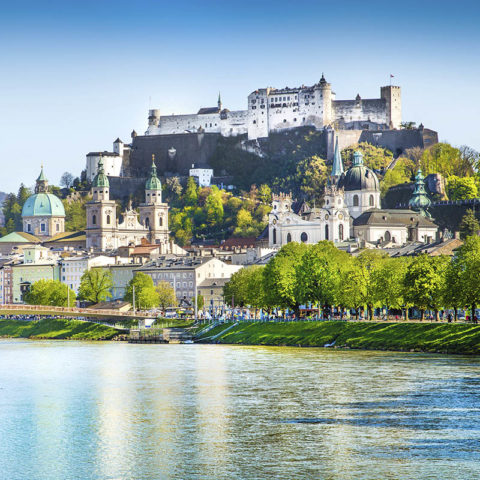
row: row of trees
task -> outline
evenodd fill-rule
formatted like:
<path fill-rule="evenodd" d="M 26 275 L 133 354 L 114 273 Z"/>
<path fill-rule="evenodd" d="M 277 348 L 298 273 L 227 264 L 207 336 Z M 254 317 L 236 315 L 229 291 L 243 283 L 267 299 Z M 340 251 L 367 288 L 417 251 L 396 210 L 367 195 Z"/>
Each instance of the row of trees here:
<path fill-rule="evenodd" d="M 155 286 L 151 277 L 139 271 L 128 284 L 123 299 L 133 304 L 133 298 L 135 294 L 135 306 L 140 309 L 148 309 L 159 306 L 163 309 L 178 305 L 174 290 L 168 282 L 161 282 Z M 42 279 L 32 284 L 24 299 L 28 304 L 55 306 L 74 306 L 77 295 L 67 285 L 57 280 L 48 280 Z M 95 304 L 107 300 L 112 296 L 113 284 L 112 276 L 110 271 L 102 268 L 93 268 L 82 275 L 77 299 Z M 200 298 L 199 309 L 203 306 Z"/>
<path fill-rule="evenodd" d="M 235 273 L 225 287 L 224 292 L 227 303 L 255 308 L 286 308 L 298 312 L 300 305 L 311 304 L 327 311 L 333 306 L 345 309 L 366 310 L 369 317 L 373 317 L 374 308 L 380 307 L 388 309 L 405 309 L 408 316 L 408 307 L 418 307 L 423 318 L 425 310 L 435 311 L 437 316 L 440 310 L 446 308 L 471 308 L 473 318 L 476 306 L 480 301 L 480 237 L 472 236 L 467 238 L 455 257 L 421 255 L 413 258 L 405 257 L 393 258 L 380 251 L 366 250 L 354 257 L 336 248 L 331 242 L 323 241 L 313 245 L 290 243 L 281 248 L 277 255 L 264 267 L 256 266 L 243 269 Z"/>

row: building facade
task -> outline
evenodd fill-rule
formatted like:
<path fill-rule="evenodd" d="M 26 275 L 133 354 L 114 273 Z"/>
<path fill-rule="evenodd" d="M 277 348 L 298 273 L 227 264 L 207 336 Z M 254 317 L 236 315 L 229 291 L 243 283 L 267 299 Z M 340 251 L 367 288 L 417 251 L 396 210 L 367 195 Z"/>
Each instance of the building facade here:
<path fill-rule="evenodd" d="M 113 144 L 113 151 L 91 152 L 86 155 L 86 176 L 89 181 L 93 181 L 97 173 L 99 161 L 102 161 L 104 171 L 107 176 L 121 176 L 124 159 L 129 152 L 130 146 L 118 138 L 117 138 Z"/>
<path fill-rule="evenodd" d="M 219 97 L 217 107 L 202 108 L 196 114 L 161 116 L 160 110 L 149 110 L 147 135 L 158 135 L 188 133 L 202 131 L 209 133 L 219 133 L 225 136 L 233 136 L 247 133 L 249 140 L 266 137 L 272 132 L 282 131 L 301 126 L 310 126 L 319 129 L 329 125 L 341 129 L 365 129 L 376 130 L 400 128 L 401 118 L 401 89 L 397 86 L 385 86 L 380 88 L 380 97 L 375 99 L 362 99 L 358 94 L 354 100 L 336 100 L 336 96 L 331 87 L 322 74 L 321 79 L 315 85 L 281 89 L 269 88 L 259 88 L 248 96 L 248 110 L 233 111 L 223 108 Z"/>

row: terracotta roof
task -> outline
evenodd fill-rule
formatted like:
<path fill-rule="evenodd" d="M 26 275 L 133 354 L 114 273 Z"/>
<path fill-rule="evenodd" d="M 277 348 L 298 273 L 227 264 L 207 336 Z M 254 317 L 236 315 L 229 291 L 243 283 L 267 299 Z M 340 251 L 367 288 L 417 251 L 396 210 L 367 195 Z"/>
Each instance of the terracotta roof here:
<path fill-rule="evenodd" d="M 245 248 L 254 246 L 256 241 L 256 237 L 246 237 L 240 238 L 230 237 L 229 239 L 225 240 L 225 242 L 219 247 L 223 250 L 229 250 L 238 247 Z"/>

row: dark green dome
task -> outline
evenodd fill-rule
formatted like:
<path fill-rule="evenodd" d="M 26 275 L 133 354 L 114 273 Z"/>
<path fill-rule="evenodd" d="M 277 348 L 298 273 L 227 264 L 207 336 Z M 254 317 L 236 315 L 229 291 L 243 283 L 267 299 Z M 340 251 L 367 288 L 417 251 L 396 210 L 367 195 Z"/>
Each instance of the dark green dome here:
<path fill-rule="evenodd" d="M 432 204 L 426 192 L 425 188 L 424 177 L 420 169 L 419 169 L 416 176 L 415 187 L 412 197 L 409 202 L 409 206 L 412 210 L 417 211 L 424 211 Z"/>
<path fill-rule="evenodd" d="M 357 151 L 354 154 L 353 164 L 344 175 L 340 178 L 338 186 L 346 191 L 366 190 L 369 191 L 379 191 L 379 182 L 375 173 L 363 164 L 363 157 L 361 152 Z"/>
<path fill-rule="evenodd" d="M 97 173 L 93 181 L 93 187 L 102 188 L 108 188 L 109 186 L 109 181 L 107 176 L 104 171 L 102 158 L 99 159 Z"/>
<path fill-rule="evenodd" d="M 147 181 L 145 187 L 146 190 L 161 190 L 162 188 L 161 182 L 157 176 L 157 172 L 155 163 L 154 162 L 154 158 L 152 158 L 152 165 L 151 169 L 150 176 Z"/>

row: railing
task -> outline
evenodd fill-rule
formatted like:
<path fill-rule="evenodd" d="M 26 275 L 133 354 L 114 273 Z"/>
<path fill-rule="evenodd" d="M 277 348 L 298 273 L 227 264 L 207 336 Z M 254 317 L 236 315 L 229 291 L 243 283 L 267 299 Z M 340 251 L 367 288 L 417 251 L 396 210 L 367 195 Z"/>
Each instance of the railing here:
<path fill-rule="evenodd" d="M 118 310 L 104 309 L 81 308 L 73 307 L 45 306 L 42 305 L 6 304 L 4 305 L 0 305 L 0 311 L 30 311 L 34 313 L 49 312 L 62 313 L 81 314 L 85 316 L 93 315 L 110 316 L 133 317 L 133 318 L 144 317 L 149 318 L 153 316 L 150 314 L 138 312 L 134 314 L 133 312 L 119 312 Z"/>

